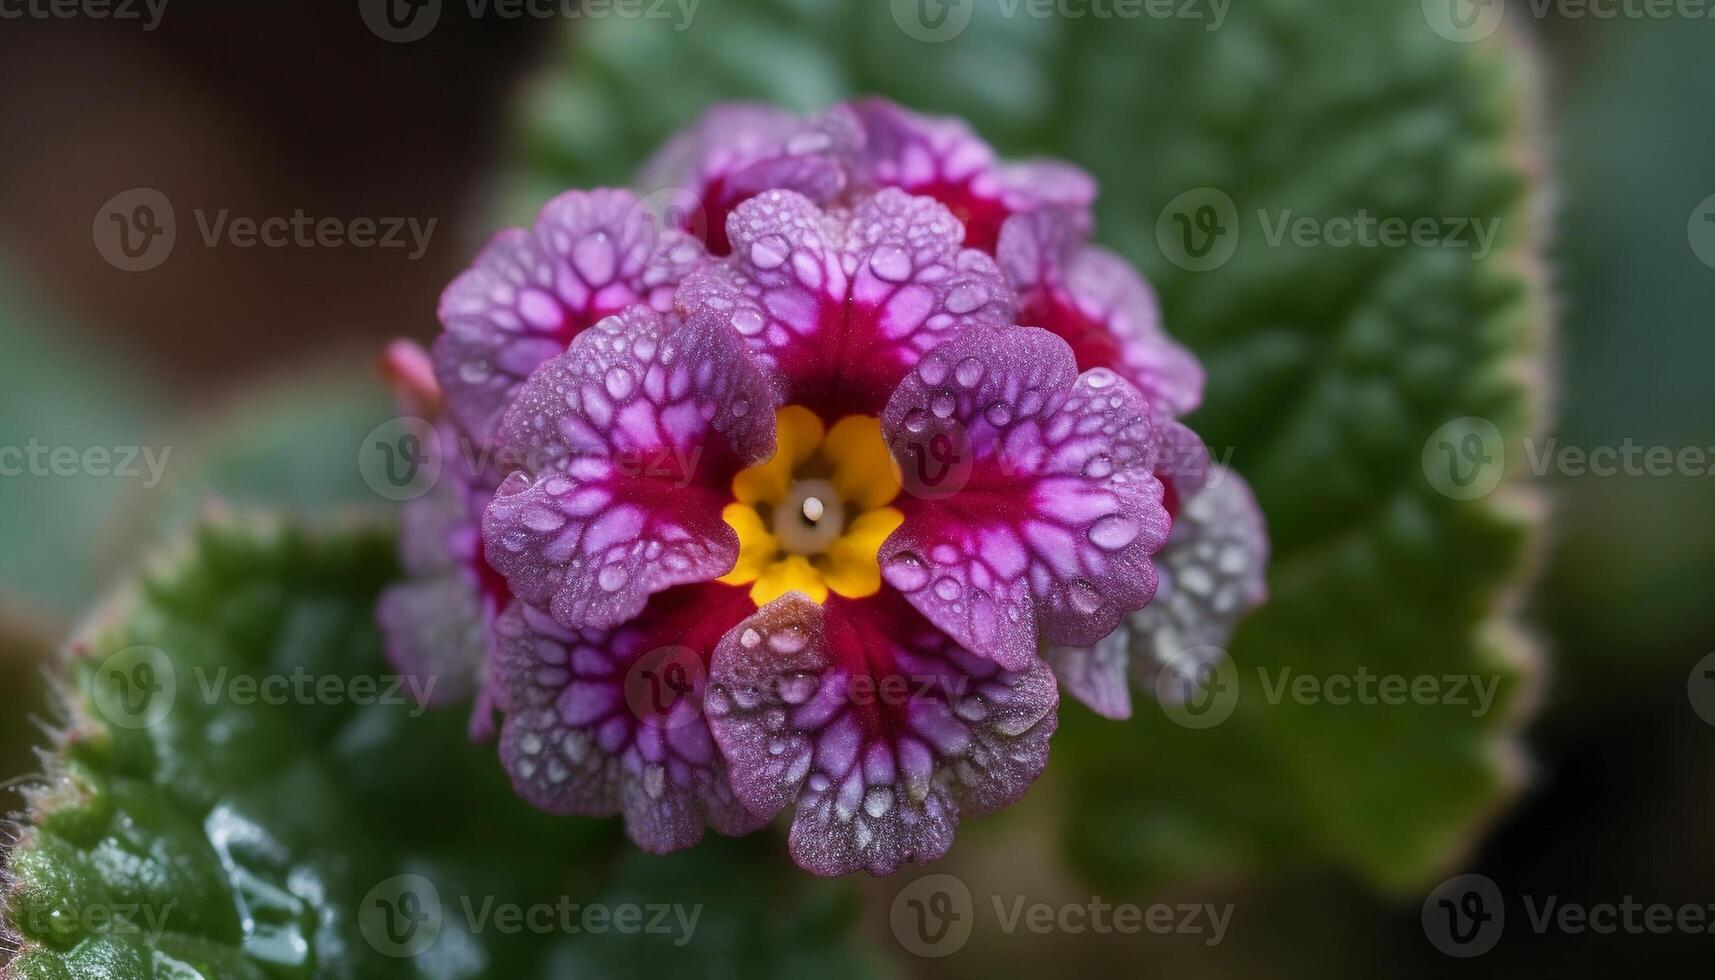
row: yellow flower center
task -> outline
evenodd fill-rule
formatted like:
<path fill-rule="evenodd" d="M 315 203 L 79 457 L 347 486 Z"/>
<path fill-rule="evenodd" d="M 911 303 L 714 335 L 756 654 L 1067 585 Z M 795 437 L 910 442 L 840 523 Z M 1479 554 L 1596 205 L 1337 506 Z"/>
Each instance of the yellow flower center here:
<path fill-rule="evenodd" d="M 827 430 L 818 416 L 803 406 L 787 406 L 777 411 L 777 451 L 770 460 L 737 473 L 732 482 L 733 502 L 724 508 L 722 517 L 739 536 L 740 552 L 736 567 L 718 581 L 733 585 L 751 584 L 750 598 L 760 606 L 788 592 L 797 590 L 820 604 L 832 593 L 856 599 L 878 592 L 881 582 L 877 556 L 880 545 L 903 522 L 902 512 L 889 506 L 902 489 L 876 417 L 849 415 Z"/>

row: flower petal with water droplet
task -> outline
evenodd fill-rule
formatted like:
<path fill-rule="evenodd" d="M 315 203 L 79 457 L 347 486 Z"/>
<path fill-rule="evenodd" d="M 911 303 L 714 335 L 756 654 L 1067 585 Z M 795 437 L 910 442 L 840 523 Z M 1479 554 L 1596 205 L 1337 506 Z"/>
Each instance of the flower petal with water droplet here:
<path fill-rule="evenodd" d="M 1151 558 L 1168 536 L 1162 484 L 1153 473 L 1159 450 L 1148 406 L 1134 387 L 1105 368 L 1079 375 L 1067 343 L 1040 328 L 1002 331 L 970 331 L 936 349 L 900 384 L 882 416 L 886 438 L 907 478 L 895 505 L 906 517 L 879 552 L 883 575 L 930 619 L 968 648 L 1018 670 L 1035 658 L 1039 638 L 1057 644 L 1092 644 L 1111 631 L 1126 614 L 1146 604 L 1155 590 Z M 959 369 L 974 359 L 983 369 L 962 371 L 975 385 L 962 384 Z M 915 479 L 938 467 L 937 478 Z"/>
<path fill-rule="evenodd" d="M 705 708 L 712 731 L 729 763 L 735 794 L 755 813 L 768 816 L 793 807 L 789 847 L 799 866 L 822 876 L 859 871 L 888 875 L 907 862 L 928 863 L 947 852 L 960 818 L 988 813 L 1017 802 L 1044 767 L 1059 700 L 1050 670 L 1039 660 L 1014 673 L 961 648 L 893 593 L 857 600 L 831 599 L 825 607 L 793 592 L 770 603 L 728 633 L 713 656 Z"/>

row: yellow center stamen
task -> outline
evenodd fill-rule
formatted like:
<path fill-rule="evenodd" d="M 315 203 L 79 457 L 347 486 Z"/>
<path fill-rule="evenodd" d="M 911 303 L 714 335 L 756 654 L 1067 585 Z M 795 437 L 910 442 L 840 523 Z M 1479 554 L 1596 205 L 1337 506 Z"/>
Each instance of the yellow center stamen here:
<path fill-rule="evenodd" d="M 800 406 L 788 406 L 777 411 L 777 451 L 770 460 L 739 472 L 732 481 L 733 500 L 721 515 L 739 536 L 740 554 L 734 569 L 719 580 L 732 585 L 751 584 L 751 598 L 760 606 L 790 591 L 799 591 L 820 604 L 832 593 L 856 599 L 878 592 L 881 582 L 877 554 L 882 543 L 903 521 L 902 513 L 889 505 L 900 493 L 900 484 L 876 417 L 849 415 L 827 430 L 818 415 Z"/>

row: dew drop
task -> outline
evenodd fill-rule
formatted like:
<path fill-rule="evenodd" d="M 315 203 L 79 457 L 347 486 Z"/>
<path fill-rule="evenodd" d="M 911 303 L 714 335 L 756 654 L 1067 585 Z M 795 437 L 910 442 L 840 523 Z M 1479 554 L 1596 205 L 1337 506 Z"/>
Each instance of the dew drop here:
<path fill-rule="evenodd" d="M 462 380 L 468 384 L 476 385 L 486 381 L 492 376 L 492 369 L 487 359 L 475 359 L 464 362 L 460 367 L 459 373 Z"/>
<path fill-rule="evenodd" d="M 1100 547 L 1110 551 L 1122 548 L 1129 544 L 1136 538 L 1139 531 L 1138 524 L 1130 518 L 1118 515 L 1111 515 L 1094 522 L 1088 533 L 1090 540 Z"/>
<path fill-rule="evenodd" d="M 750 251 L 751 262 L 759 269 L 770 270 L 778 268 L 785 263 L 790 254 L 790 248 L 785 239 L 778 235 L 770 235 L 753 242 Z"/>
<path fill-rule="evenodd" d="M 902 552 L 888 561 L 884 568 L 884 576 L 891 585 L 903 592 L 915 592 L 923 588 L 928 582 L 928 573 L 920 557 L 911 552 Z"/>
<path fill-rule="evenodd" d="M 761 333 L 765 325 L 764 318 L 760 311 L 752 307 L 746 306 L 734 312 L 731 322 L 734 328 L 740 333 L 747 336 L 754 336 Z"/>
<path fill-rule="evenodd" d="M 870 267 L 877 276 L 887 281 L 896 283 L 908 281 L 912 277 L 913 269 L 910 257 L 901 246 L 888 244 L 880 246 L 871 256 Z"/>
<path fill-rule="evenodd" d="M 1103 604 L 1102 597 L 1093 584 L 1082 578 L 1073 582 L 1069 589 L 1069 597 L 1072 605 L 1079 612 L 1086 615 L 1091 615 L 1100 610 Z"/>
<path fill-rule="evenodd" d="M 945 361 L 938 355 L 932 354 L 922 359 L 918 366 L 918 373 L 923 382 L 932 386 L 941 384 L 945 380 L 948 368 Z"/>
<path fill-rule="evenodd" d="M 986 287 L 973 283 L 964 283 L 954 288 L 948 296 L 945 305 L 950 312 L 959 315 L 965 315 L 973 312 L 989 302 L 990 296 Z"/>
<path fill-rule="evenodd" d="M 985 371 L 983 363 L 975 357 L 967 357 L 958 364 L 955 370 L 955 377 L 958 384 L 966 388 L 975 387 L 981 380 Z"/>

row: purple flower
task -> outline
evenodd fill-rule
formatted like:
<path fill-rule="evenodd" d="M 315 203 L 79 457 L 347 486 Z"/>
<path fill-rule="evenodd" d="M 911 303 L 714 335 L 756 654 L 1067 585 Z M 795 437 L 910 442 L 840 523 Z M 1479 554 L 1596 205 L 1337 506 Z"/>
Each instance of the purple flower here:
<path fill-rule="evenodd" d="M 450 436 L 484 448 L 484 464 L 411 507 L 405 543 L 412 580 L 389 593 L 381 613 L 396 661 L 473 678 L 504 716 L 499 754 L 520 795 L 552 813 L 623 816 L 630 836 L 651 852 L 690 847 L 706 831 L 746 834 L 791 810 L 790 853 L 815 874 L 882 873 L 944 855 L 960 821 L 1016 802 L 1045 766 L 1062 686 L 1106 715 L 1129 711 L 1128 674 L 1144 680 L 1188 643 L 1217 646 L 1260 597 L 1267 542 L 1254 502 L 1235 474 L 1211 468 L 1203 442 L 1179 420 L 1202 399 L 1201 366 L 1165 333 L 1153 292 L 1122 259 L 1087 242 L 1095 183 L 1067 163 L 1002 161 L 964 125 L 867 99 L 803 120 L 764 106 L 722 106 L 671 142 L 646 166 L 639 191 L 570 192 L 549 205 L 533 231 L 503 232 L 447 292 L 435 362 Z M 657 210 L 681 217 L 658 231 Z"/>

